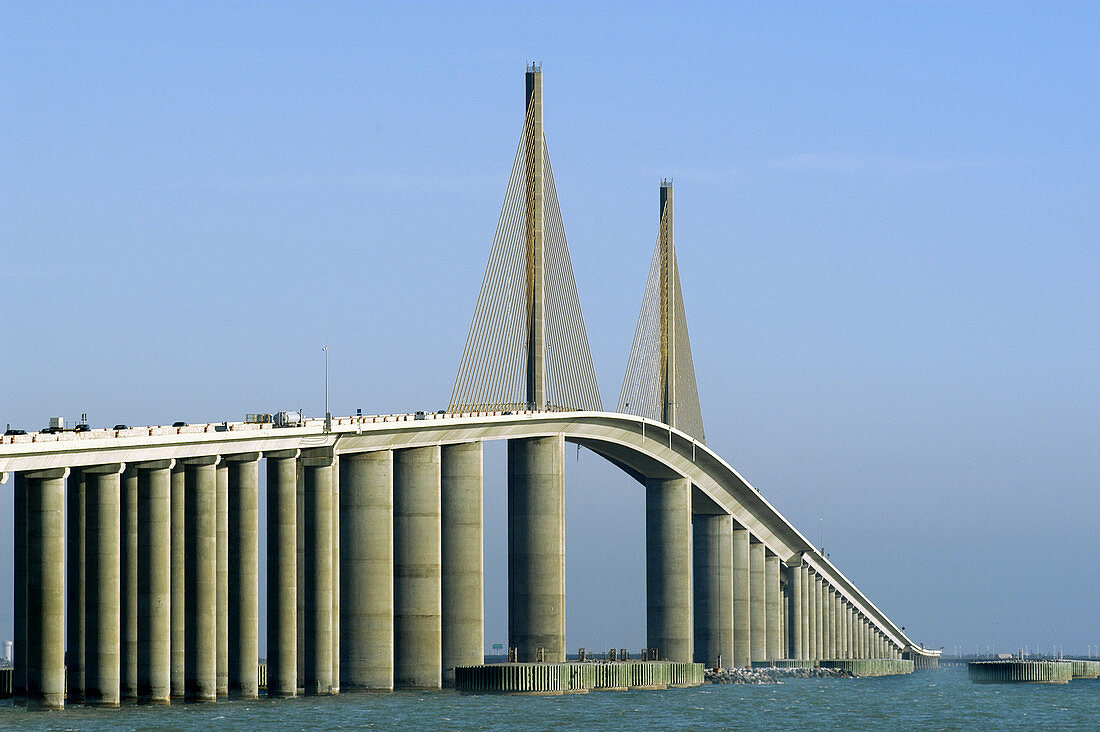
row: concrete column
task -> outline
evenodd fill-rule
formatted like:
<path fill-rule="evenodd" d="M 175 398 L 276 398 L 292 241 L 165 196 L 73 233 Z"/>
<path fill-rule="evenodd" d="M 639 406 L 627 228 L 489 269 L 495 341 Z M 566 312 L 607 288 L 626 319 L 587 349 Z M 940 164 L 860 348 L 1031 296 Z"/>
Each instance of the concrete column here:
<path fill-rule="evenodd" d="M 693 649 L 692 608 L 692 575 L 691 480 L 686 478 L 646 480 L 647 625 L 647 648 L 657 648 L 661 660 L 691 662 Z"/>
<path fill-rule="evenodd" d="M 185 697 L 195 701 L 216 701 L 217 653 L 217 505 L 217 456 L 185 459 L 185 570 L 187 580 L 185 594 Z"/>
<path fill-rule="evenodd" d="M 298 450 L 267 453 L 267 653 L 267 695 L 274 697 L 294 697 L 297 693 L 297 463 Z"/>
<path fill-rule="evenodd" d="M 28 708 L 60 709 L 64 707 L 65 689 L 64 651 L 65 647 L 65 480 L 69 472 L 67 468 L 28 473 L 24 475 L 26 529 L 25 640 L 26 695 Z"/>
<path fill-rule="evenodd" d="M 85 562 L 86 540 L 85 505 L 85 481 L 83 471 L 79 468 L 71 470 L 67 483 L 67 494 L 66 591 L 67 595 L 66 640 L 67 702 L 72 703 L 83 703 L 85 679 Z"/>
<path fill-rule="evenodd" d="M 121 644 L 120 697 L 124 699 L 136 699 L 138 695 L 137 666 L 138 625 L 137 621 L 138 591 L 138 548 L 137 544 L 138 530 L 138 470 L 130 466 L 121 476 L 121 563 L 120 580 L 121 588 L 120 621 Z"/>
<path fill-rule="evenodd" d="M 332 510 L 333 454 L 328 450 L 318 453 L 302 453 L 301 462 L 304 468 L 305 516 L 304 586 L 302 590 L 305 602 L 304 634 L 302 650 L 304 654 L 304 694 L 309 695 L 326 695 L 332 693 Z"/>
<path fill-rule="evenodd" d="M 779 569 L 780 581 L 779 604 L 780 627 L 779 640 L 780 658 L 787 658 L 788 651 L 790 647 L 789 634 L 789 619 L 788 615 L 790 599 L 785 566 L 781 563 Z"/>
<path fill-rule="evenodd" d="M 707 668 L 731 665 L 734 661 L 733 636 L 732 557 L 732 518 L 728 515 L 695 514 L 693 518 L 693 538 L 694 570 L 693 587 L 694 603 L 695 661 L 704 663 Z"/>
<path fill-rule="evenodd" d="M 802 564 L 792 564 L 787 566 L 788 592 L 788 644 L 787 653 L 789 658 L 796 660 L 803 660 L 802 636 L 803 628 L 803 619 Z"/>
<path fill-rule="evenodd" d="M 181 700 L 185 699 L 185 630 L 186 608 L 185 596 L 186 584 L 185 550 L 186 546 L 185 505 L 186 484 L 184 464 L 178 460 L 170 473 L 171 501 L 170 530 L 171 534 L 170 623 L 171 699 Z"/>
<path fill-rule="evenodd" d="M 137 623 L 138 627 L 137 662 L 137 689 L 139 700 L 163 704 L 169 702 L 171 691 L 171 607 L 171 472 L 174 460 L 157 463 L 146 463 L 135 466 L 138 476 L 138 502 Z"/>
<path fill-rule="evenodd" d="M 862 617 L 857 610 L 854 617 L 855 647 L 854 657 L 858 659 L 866 658 L 866 651 L 864 647 L 864 641 Z"/>
<path fill-rule="evenodd" d="M 851 630 L 851 605 L 845 599 L 843 613 L 841 614 L 844 624 L 844 658 L 855 658 L 855 639 Z"/>
<path fill-rule="evenodd" d="M 297 518 L 296 529 L 296 581 L 295 585 L 297 589 L 296 608 L 296 649 L 297 668 L 296 675 L 299 689 L 304 689 L 305 679 L 305 626 L 306 610 L 305 579 L 305 552 L 306 540 L 305 535 L 306 525 L 305 482 L 304 467 L 300 460 L 297 462 L 296 499 L 296 514 Z"/>
<path fill-rule="evenodd" d="M 832 659 L 837 658 L 836 651 L 835 606 L 835 592 L 831 586 L 826 585 L 824 590 L 823 622 L 825 627 L 824 631 L 825 649 L 825 658 Z"/>
<path fill-rule="evenodd" d="M 228 555 L 227 578 L 228 595 L 227 622 L 227 687 L 229 695 L 245 698 L 256 698 L 258 694 L 258 632 L 259 546 L 258 469 L 260 453 L 245 453 L 223 457 L 227 472 L 227 547 Z"/>
<path fill-rule="evenodd" d="M 804 600 L 806 604 L 807 617 L 806 622 L 807 634 L 806 638 L 807 642 L 806 660 L 820 660 L 817 648 L 817 629 L 815 620 L 817 613 L 817 601 L 815 572 L 811 569 L 807 568 L 804 587 L 805 591 Z"/>
<path fill-rule="evenodd" d="M 332 577 L 331 632 L 332 694 L 337 694 L 340 690 L 340 607 L 341 558 L 340 535 L 340 456 L 335 456 L 332 472 L 332 509 L 331 513 Z"/>
<path fill-rule="evenodd" d="M 734 655 L 732 667 L 751 667 L 752 653 L 750 614 L 750 533 L 748 529 L 735 522 L 732 531 L 732 579 L 734 642 Z"/>
<path fill-rule="evenodd" d="M 868 623 L 865 617 L 860 616 L 860 658 L 868 659 L 872 657 L 869 628 Z"/>
<path fill-rule="evenodd" d="M 816 626 L 816 658 L 821 659 L 828 658 L 826 651 L 826 638 L 827 626 L 824 619 L 825 615 L 825 585 L 821 574 L 815 575 L 816 588 L 815 588 L 817 604 L 816 605 L 815 622 Z"/>
<path fill-rule="evenodd" d="M 340 455 L 340 534 L 342 570 L 340 575 L 341 591 L 340 650 L 341 688 L 345 690 L 377 689 L 389 690 L 394 688 L 394 624 L 393 465 L 393 451 L 385 450 L 376 452 Z"/>
<path fill-rule="evenodd" d="M 120 699 L 120 648 L 121 498 L 121 463 L 85 468 L 86 492 L 86 589 L 85 704 L 118 707 Z"/>
<path fill-rule="evenodd" d="M 483 518 L 483 454 L 481 442 L 443 446 L 441 450 L 441 505 L 442 539 L 441 551 L 442 571 L 441 595 L 442 601 L 442 668 L 444 685 L 453 685 L 455 666 L 484 664 Z"/>
<path fill-rule="evenodd" d="M 802 618 L 799 622 L 802 626 L 802 660 L 813 660 L 814 656 L 813 647 L 813 611 L 814 589 L 810 568 L 803 563 L 802 568 L 799 573 L 802 579 Z"/>
<path fill-rule="evenodd" d="M 440 688 L 442 684 L 441 507 L 441 455 L 439 446 L 398 450 L 394 454 L 394 664 L 395 686 L 401 688 Z"/>
<path fill-rule="evenodd" d="M 565 557 L 564 486 L 564 438 L 560 435 L 510 440 L 508 444 L 509 644 L 518 649 L 518 661 L 535 662 L 539 648 L 543 648 L 545 662 L 561 662 L 565 661 Z"/>
<path fill-rule="evenodd" d="M 850 639 L 850 648 L 851 656 L 854 660 L 860 658 L 860 648 L 859 629 L 858 612 L 854 605 L 850 609 L 849 613 Z"/>
<path fill-rule="evenodd" d="M 228 465 L 223 461 L 216 465 L 215 498 L 216 521 L 215 538 L 216 572 L 215 576 L 216 616 L 216 666 L 215 687 L 217 696 L 224 697 L 228 695 L 229 631 L 228 611 L 229 597 L 228 502 Z"/>
<path fill-rule="evenodd" d="M 28 534 L 29 487 L 26 473 L 15 473 L 13 489 L 14 537 L 13 556 L 13 695 L 16 702 L 26 702 L 27 689 L 28 597 Z M 79 646 L 82 657 L 83 641 L 83 634 L 81 633 Z M 83 681 L 81 673 L 81 697 L 83 690 Z"/>
<path fill-rule="evenodd" d="M 777 555 L 766 552 L 764 560 L 765 607 L 766 615 L 765 629 L 766 635 L 766 660 L 771 661 L 782 659 L 784 655 L 782 647 L 782 607 L 780 592 L 780 561 Z"/>
<path fill-rule="evenodd" d="M 836 658 L 840 659 L 844 659 L 844 639 L 843 628 L 841 622 L 841 613 L 842 599 L 838 591 L 834 587 L 833 598 L 833 623 L 835 639 L 834 644 L 834 653 Z"/>
<path fill-rule="evenodd" d="M 847 659 L 852 659 L 851 647 L 850 626 L 850 610 L 847 600 L 841 600 L 839 608 L 839 621 L 841 625 L 842 651 L 842 658 Z"/>
<path fill-rule="evenodd" d="M 762 543 L 753 540 L 750 544 L 750 617 L 751 661 L 765 661 L 767 656 L 766 647 L 767 619 L 765 588 L 765 573 L 764 569 L 765 547 Z"/>

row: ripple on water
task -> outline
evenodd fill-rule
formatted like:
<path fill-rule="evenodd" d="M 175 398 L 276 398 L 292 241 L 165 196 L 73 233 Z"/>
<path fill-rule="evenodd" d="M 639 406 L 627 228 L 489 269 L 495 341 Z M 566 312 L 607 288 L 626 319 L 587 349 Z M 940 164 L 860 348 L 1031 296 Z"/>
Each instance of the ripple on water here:
<path fill-rule="evenodd" d="M 949 668 L 887 679 L 794 679 L 783 685 L 730 685 L 656 691 L 609 692 L 549 697 L 463 696 L 452 691 L 345 694 L 336 697 L 277 700 L 229 701 L 211 705 L 180 704 L 169 708 L 128 706 L 116 711 L 71 708 L 59 713 L 30 713 L 7 702 L 0 704 L 0 728 L 65 730 L 78 729 L 242 730 L 248 732 L 269 728 L 312 730 L 372 729 L 410 732 L 421 729 L 460 730 L 559 730 L 583 728 L 585 732 L 634 728 L 670 728 L 719 729 L 787 726 L 795 728 L 871 730 L 913 728 L 944 730 L 999 729 L 1095 729 L 1100 715 L 1100 684 L 1079 680 L 1066 685 L 978 686 L 969 683 L 965 668 Z"/>

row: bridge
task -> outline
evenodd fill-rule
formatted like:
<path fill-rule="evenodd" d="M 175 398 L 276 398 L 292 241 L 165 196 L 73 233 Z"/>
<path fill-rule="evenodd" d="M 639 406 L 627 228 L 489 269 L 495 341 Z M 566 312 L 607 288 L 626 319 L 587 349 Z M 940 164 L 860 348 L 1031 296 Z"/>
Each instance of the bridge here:
<path fill-rule="evenodd" d="M 38 708 L 62 708 L 66 702 L 113 706 L 130 697 L 153 703 L 258 696 L 260 461 L 266 462 L 267 695 L 328 694 L 351 690 L 440 687 L 453 682 L 455 668 L 484 662 L 483 535 L 483 442 L 508 441 L 508 634 L 515 661 L 565 661 L 564 443 L 581 444 L 644 484 L 646 505 L 647 647 L 664 660 L 735 666 L 765 663 L 908 658 L 918 667 L 933 665 L 939 654 L 918 646 L 728 463 L 706 445 L 675 252 L 672 181 L 660 186 L 657 242 L 617 411 L 602 410 L 542 127 L 542 69 L 532 66 L 526 73 L 525 118 L 514 167 L 450 407 L 444 413 L 311 418 L 292 426 L 242 422 L 6 436 L 0 442 L 0 480 L 14 489 L 15 696 Z"/>

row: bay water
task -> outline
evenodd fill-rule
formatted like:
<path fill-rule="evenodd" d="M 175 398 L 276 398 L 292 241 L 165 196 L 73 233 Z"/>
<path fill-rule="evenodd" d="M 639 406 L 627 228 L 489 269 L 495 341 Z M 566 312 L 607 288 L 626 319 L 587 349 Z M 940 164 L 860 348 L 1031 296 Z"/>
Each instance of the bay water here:
<path fill-rule="evenodd" d="M 551 697 L 464 695 L 451 691 L 341 694 L 333 697 L 219 702 L 215 704 L 177 704 L 167 708 L 127 704 L 117 710 L 99 710 L 74 706 L 60 712 L 33 712 L 13 707 L 10 701 L 0 705 L 0 728 L 65 730 L 86 729 L 223 730 L 295 729 L 441 730 L 607 730 L 646 729 L 723 730 L 727 729 L 952 730 L 1100 730 L 1100 680 L 1077 680 L 1065 685 L 980 685 L 969 682 L 965 667 L 953 666 L 901 676 L 853 679 L 792 679 L 777 685 L 707 685 L 695 688 L 654 691 L 599 692 Z"/>

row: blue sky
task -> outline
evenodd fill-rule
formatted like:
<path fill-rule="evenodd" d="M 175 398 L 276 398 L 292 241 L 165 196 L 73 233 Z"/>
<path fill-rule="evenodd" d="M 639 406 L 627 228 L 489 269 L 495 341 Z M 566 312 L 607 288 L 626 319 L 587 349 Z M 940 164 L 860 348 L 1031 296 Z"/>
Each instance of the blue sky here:
<path fill-rule="evenodd" d="M 544 62 L 546 132 L 603 401 L 615 405 L 655 237 L 659 179 L 675 177 L 677 246 L 708 441 L 812 539 L 822 530 L 831 558 L 882 608 L 928 646 L 1099 647 L 1100 572 L 1095 562 L 1100 464 L 1100 346 L 1098 10 L 1092 3 L 884 2 L 666 4 L 53 3 L 0 3 L 0 423 L 39 429 L 50 415 L 87 412 L 95 425 L 238 419 L 247 411 L 323 410 L 322 344 L 329 343 L 333 412 L 441 409 L 449 400 L 522 125 L 524 62 Z M 644 494 L 597 457 L 583 453 L 569 465 L 569 646 L 638 646 L 644 641 Z M 487 448 L 487 642 L 504 639 L 503 452 Z M 10 544 L 10 490 L 0 515 L 0 548 Z M 632 610 L 625 625 L 608 620 L 623 605 Z"/>

